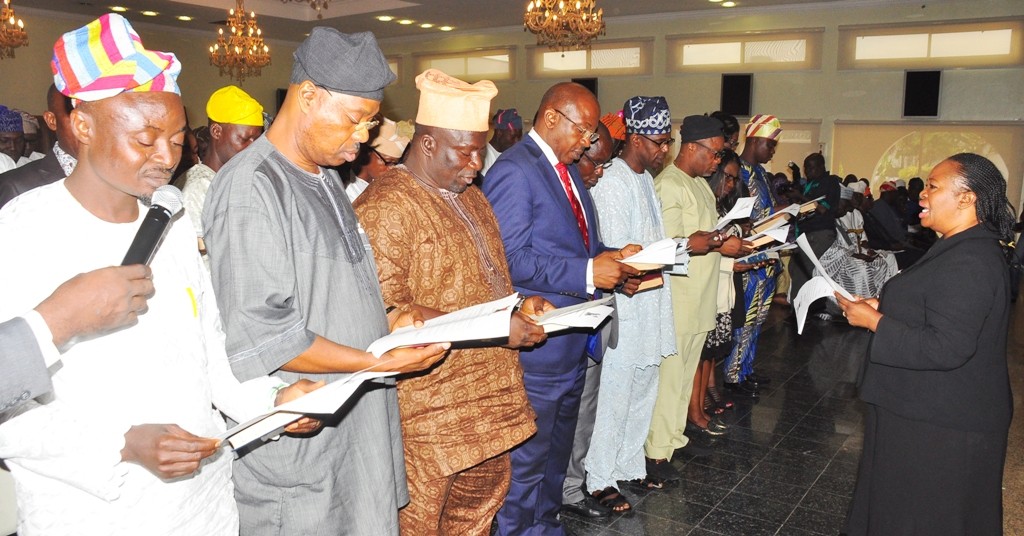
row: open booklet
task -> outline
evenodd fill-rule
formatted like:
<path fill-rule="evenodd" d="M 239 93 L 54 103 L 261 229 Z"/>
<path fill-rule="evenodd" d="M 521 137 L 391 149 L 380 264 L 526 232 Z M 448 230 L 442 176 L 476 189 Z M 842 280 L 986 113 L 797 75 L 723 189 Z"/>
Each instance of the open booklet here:
<path fill-rule="evenodd" d="M 607 304 L 613 299 L 611 295 L 597 300 L 587 301 L 576 305 L 560 308 L 538 316 L 532 317 L 537 324 L 543 326 L 546 333 L 554 332 L 572 328 L 580 328 L 595 329 L 615 310 Z"/>
<path fill-rule="evenodd" d="M 729 222 L 736 220 L 749 218 L 753 209 L 756 198 L 752 196 L 737 199 L 732 209 L 726 215 L 721 217 L 716 225 L 715 230 L 723 230 Z"/>
<path fill-rule="evenodd" d="M 793 217 L 806 214 L 812 211 L 816 208 L 819 201 L 823 200 L 826 196 L 819 197 L 801 204 L 795 203 L 790 205 L 763 219 L 753 223 L 753 232 L 758 233 L 770 228 L 777 227 Z"/>
<path fill-rule="evenodd" d="M 791 227 L 787 224 L 762 231 L 743 240 L 751 243 L 755 249 L 760 248 L 774 241 L 775 242 L 785 243 Z"/>
<path fill-rule="evenodd" d="M 809 244 L 805 235 L 800 235 L 797 239 L 797 244 L 803 252 L 812 262 L 819 275 L 813 277 L 803 285 L 794 300 L 793 304 L 797 319 L 798 334 L 802 334 L 802 331 L 810 305 L 820 298 L 832 296 L 837 293 L 849 300 L 855 300 L 854 296 L 832 279 L 825 271 Z"/>
<path fill-rule="evenodd" d="M 685 249 L 675 239 L 667 238 L 650 244 L 639 252 L 620 261 L 646 273 L 640 276 L 641 280 L 637 290 L 639 292 L 663 286 L 664 282 L 664 277 L 661 270 L 667 266 L 673 266 L 679 262 L 680 256 L 686 259 Z"/>

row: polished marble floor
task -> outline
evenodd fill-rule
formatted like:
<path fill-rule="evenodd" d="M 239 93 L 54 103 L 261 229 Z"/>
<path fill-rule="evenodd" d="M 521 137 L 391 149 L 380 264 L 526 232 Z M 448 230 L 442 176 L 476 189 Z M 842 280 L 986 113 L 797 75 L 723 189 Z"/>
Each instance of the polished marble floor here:
<path fill-rule="evenodd" d="M 762 333 L 756 370 L 773 380 L 756 403 L 737 401 L 734 409 L 723 414 L 731 431 L 713 447 L 713 455 L 702 458 L 678 456 L 672 462 L 684 476 L 680 483 L 662 490 L 648 491 L 627 487 L 621 489 L 634 506 L 634 514 L 593 521 L 564 514 L 565 527 L 577 536 L 648 535 L 721 535 L 738 536 L 781 535 L 836 535 L 840 531 L 850 499 L 862 442 L 861 403 L 855 399 L 855 384 L 868 341 L 868 332 L 843 325 L 809 320 L 803 335 L 798 336 L 787 310 L 774 309 Z"/>

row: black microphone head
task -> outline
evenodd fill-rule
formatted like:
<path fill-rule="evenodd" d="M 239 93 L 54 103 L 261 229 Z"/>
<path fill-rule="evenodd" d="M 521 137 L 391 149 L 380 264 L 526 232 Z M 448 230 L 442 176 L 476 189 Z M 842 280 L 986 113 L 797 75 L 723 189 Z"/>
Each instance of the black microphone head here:
<path fill-rule="evenodd" d="M 151 198 L 151 206 L 158 206 L 165 210 L 172 216 L 178 213 L 183 207 L 183 194 L 178 188 L 169 184 L 157 188 Z"/>

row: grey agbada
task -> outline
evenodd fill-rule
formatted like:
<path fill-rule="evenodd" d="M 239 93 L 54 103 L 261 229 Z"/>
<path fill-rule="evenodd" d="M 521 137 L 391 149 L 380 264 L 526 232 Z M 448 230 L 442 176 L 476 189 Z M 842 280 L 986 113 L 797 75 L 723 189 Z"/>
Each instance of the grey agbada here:
<path fill-rule="evenodd" d="M 336 172 L 323 167 L 320 175 L 308 173 L 287 159 L 264 135 L 222 167 L 212 185 L 204 208 L 203 223 L 218 302 L 222 310 L 229 358 L 236 377 L 251 378 L 272 372 L 289 382 L 299 378 L 335 381 L 343 374 L 295 374 L 278 369 L 307 350 L 317 335 L 341 345 L 362 349 L 389 331 L 372 255 Z M 396 392 L 391 381 L 365 384 L 346 407 L 325 422 L 325 427 L 311 438 L 280 437 L 241 456 L 233 468 L 242 534 L 397 534 L 397 509 L 408 502 Z M 393 79 L 371 34 L 345 35 L 331 29 L 317 28 L 297 52 L 292 82 L 312 80 L 318 85 L 336 88 L 342 83 L 371 95 Z M 316 44 L 340 39 L 348 41 L 348 54 L 340 55 L 378 63 L 375 78 L 358 71 L 359 80 L 337 80 L 358 75 L 340 70 L 350 60 L 321 54 Z"/>

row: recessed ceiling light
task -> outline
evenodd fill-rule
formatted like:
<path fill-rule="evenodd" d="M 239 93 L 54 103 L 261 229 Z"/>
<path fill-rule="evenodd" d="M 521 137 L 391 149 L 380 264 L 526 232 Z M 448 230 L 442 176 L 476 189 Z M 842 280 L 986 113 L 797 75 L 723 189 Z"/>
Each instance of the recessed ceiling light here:
<path fill-rule="evenodd" d="M 377 16 L 376 19 L 383 22 L 388 22 L 394 20 L 394 16 L 384 15 L 380 15 L 382 16 Z"/>
<path fill-rule="evenodd" d="M 441 31 L 448 32 L 453 30 L 454 28 L 450 26 L 442 26 L 438 28 Z"/>
<path fill-rule="evenodd" d="M 424 23 L 419 25 L 421 28 L 428 29 L 433 27 L 434 25 L 431 23 Z"/>
<path fill-rule="evenodd" d="M 722 0 L 708 0 L 713 3 L 718 3 L 724 1 Z"/>
<path fill-rule="evenodd" d="M 152 17 L 156 17 L 159 13 L 155 11 L 145 10 L 147 11 L 140 11 L 141 15 Z"/>
<path fill-rule="evenodd" d="M 731 7 L 735 7 L 736 5 L 736 3 L 732 1 L 727 1 L 720 4 L 724 7 L 730 8 Z"/>
<path fill-rule="evenodd" d="M 193 17 L 184 15 L 180 15 L 182 16 L 176 16 L 177 20 L 186 22 L 194 20 L 193 19 Z"/>
<path fill-rule="evenodd" d="M 414 23 L 416 21 L 409 19 L 404 19 L 397 21 L 399 24 L 404 25 L 410 25 Z"/>
<path fill-rule="evenodd" d="M 123 6 L 112 6 L 110 7 L 111 11 L 120 13 L 127 12 L 128 10 L 129 9 Z"/>

